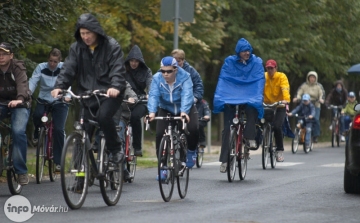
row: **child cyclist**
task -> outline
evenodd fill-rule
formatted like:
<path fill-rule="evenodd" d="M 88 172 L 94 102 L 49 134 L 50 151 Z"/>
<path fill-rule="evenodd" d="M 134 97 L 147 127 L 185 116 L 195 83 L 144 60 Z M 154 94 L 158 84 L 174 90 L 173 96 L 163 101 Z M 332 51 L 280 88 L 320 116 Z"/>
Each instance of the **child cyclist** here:
<path fill-rule="evenodd" d="M 302 103 L 301 103 L 294 109 L 289 113 L 287 113 L 288 116 L 292 116 L 296 114 L 300 115 L 298 116 L 303 116 L 303 125 L 306 126 L 305 145 L 307 148 L 310 147 L 311 133 L 313 122 L 315 114 L 315 106 L 311 103 L 309 94 L 304 94 L 302 97 Z"/>
<path fill-rule="evenodd" d="M 341 128 L 345 131 L 349 129 L 349 126 L 352 120 L 352 119 L 356 113 L 356 112 L 354 109 L 354 107 L 357 103 L 356 97 L 354 92 L 349 92 L 347 99 L 347 103 L 345 107 L 341 110 L 341 116 L 343 128 Z"/>

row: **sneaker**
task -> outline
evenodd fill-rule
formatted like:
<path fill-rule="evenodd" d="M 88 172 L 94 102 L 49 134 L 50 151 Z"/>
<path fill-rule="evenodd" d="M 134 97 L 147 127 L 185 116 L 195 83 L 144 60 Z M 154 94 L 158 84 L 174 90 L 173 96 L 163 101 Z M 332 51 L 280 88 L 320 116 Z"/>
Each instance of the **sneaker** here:
<path fill-rule="evenodd" d="M 58 163 L 55 167 L 55 172 L 60 172 L 61 171 L 61 167 Z"/>
<path fill-rule="evenodd" d="M 317 143 L 318 141 L 318 137 L 314 136 L 316 137 L 313 137 L 313 143 Z"/>
<path fill-rule="evenodd" d="M 257 144 L 255 140 L 247 140 L 247 143 L 246 144 L 249 149 L 256 149 L 257 148 Z"/>
<path fill-rule="evenodd" d="M 279 162 L 283 162 L 284 160 L 283 151 L 277 151 L 276 154 L 276 161 Z"/>
<path fill-rule="evenodd" d="M 161 181 L 165 181 L 167 178 L 167 170 L 162 170 L 161 173 Z M 159 181 L 159 175 L 157 175 L 156 180 Z"/>
<path fill-rule="evenodd" d="M 188 148 L 187 153 L 186 162 L 186 166 L 189 168 L 191 168 L 196 164 L 196 160 L 197 156 L 196 150 L 189 150 Z"/>
<path fill-rule="evenodd" d="M 139 156 L 142 157 L 142 150 L 140 149 L 141 150 L 136 150 L 135 148 L 135 153 L 134 154 L 135 156 Z"/>
<path fill-rule="evenodd" d="M 30 182 L 29 181 L 28 174 L 27 173 L 25 174 L 19 174 L 18 177 L 18 184 L 23 185 L 21 186 L 26 185 Z"/>
<path fill-rule="evenodd" d="M 332 130 L 332 125 L 330 125 L 329 128 L 329 130 Z"/>
<path fill-rule="evenodd" d="M 221 174 L 222 173 L 226 173 L 227 169 L 227 162 L 223 162 L 222 164 L 221 162 L 220 169 Z"/>
<path fill-rule="evenodd" d="M 341 138 L 341 142 L 344 142 L 345 140 L 345 138 L 342 134 Z"/>
<path fill-rule="evenodd" d="M 78 177 L 77 176 L 76 181 L 72 187 L 68 189 L 71 191 L 76 192 L 74 193 L 79 193 L 81 194 L 83 190 L 84 186 L 84 177 Z"/>

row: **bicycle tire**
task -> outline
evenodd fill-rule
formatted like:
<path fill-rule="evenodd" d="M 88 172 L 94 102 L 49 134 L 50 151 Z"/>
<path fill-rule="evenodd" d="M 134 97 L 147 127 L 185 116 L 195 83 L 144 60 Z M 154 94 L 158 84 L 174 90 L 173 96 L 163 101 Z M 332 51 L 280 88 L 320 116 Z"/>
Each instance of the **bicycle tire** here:
<path fill-rule="evenodd" d="M 336 139 L 335 134 L 336 134 L 335 131 L 336 126 L 334 121 L 332 121 L 332 127 L 331 142 L 331 146 L 334 147 L 335 143 L 335 137 Z"/>
<path fill-rule="evenodd" d="M 15 172 L 14 168 L 13 168 L 9 170 L 8 169 L 6 173 L 7 177 L 8 188 L 9 188 L 11 194 L 14 195 L 19 195 L 21 193 L 22 189 L 22 184 L 21 186 L 18 182 L 18 176 Z"/>
<path fill-rule="evenodd" d="M 270 141 L 269 132 L 269 126 L 270 125 L 266 124 L 264 129 L 263 132 L 262 153 L 262 166 L 264 170 L 267 169 L 268 162 L 270 157 L 269 150 Z"/>
<path fill-rule="evenodd" d="M 227 167 L 226 166 L 227 172 L 227 177 L 229 182 L 233 182 L 236 172 L 236 163 L 237 159 L 236 154 L 237 143 L 238 137 L 237 132 L 235 128 L 233 128 L 230 133 L 229 148 L 228 154 Z"/>
<path fill-rule="evenodd" d="M 271 164 L 272 169 L 276 167 L 277 160 L 276 159 L 276 150 L 277 146 L 276 148 L 275 138 L 273 133 L 271 130 L 271 141 L 270 145 L 271 145 L 269 149 L 270 154 L 270 158 Z"/>
<path fill-rule="evenodd" d="M 101 146 L 101 150 L 103 150 L 103 162 L 99 163 L 104 167 L 102 168 L 103 172 L 101 173 L 105 173 L 103 177 L 99 179 L 100 189 L 104 202 L 109 206 L 113 206 L 117 204 L 120 198 L 122 192 L 124 167 L 122 163 L 117 164 L 110 162 L 109 162 L 107 153 L 105 147 L 105 141 L 102 140 Z"/>
<path fill-rule="evenodd" d="M 312 143 L 310 138 L 310 144 L 307 148 L 306 145 L 306 143 L 303 144 L 303 149 L 306 154 L 310 152 L 311 144 Z"/>
<path fill-rule="evenodd" d="M 300 130 L 297 128 L 295 128 L 294 131 L 294 138 L 292 140 L 292 153 L 295 154 L 297 153 L 299 144 L 300 136 Z"/>
<path fill-rule="evenodd" d="M 53 156 L 54 155 L 53 152 L 54 138 L 52 138 L 51 147 L 50 153 L 51 153 L 50 157 L 52 157 L 52 158 L 48 160 L 49 177 L 51 182 L 54 182 L 56 179 L 59 173 L 54 171 L 56 170 L 56 164 L 54 163 Z"/>
<path fill-rule="evenodd" d="M 82 135 L 77 132 L 72 132 L 67 138 L 63 148 L 61 159 L 61 185 L 64 198 L 68 206 L 72 209 L 79 209 L 83 204 L 86 198 L 88 188 L 89 170 L 88 159 L 89 161 L 87 150 L 85 149 L 85 145 L 82 141 Z"/>
<path fill-rule="evenodd" d="M 340 132 L 339 125 L 339 121 L 336 121 L 336 143 L 338 148 L 340 145 Z"/>
<path fill-rule="evenodd" d="M 158 178 L 160 193 L 164 201 L 166 202 L 170 201 L 171 198 L 173 193 L 174 185 L 174 178 L 175 180 L 174 170 L 172 166 L 171 158 L 175 158 L 170 156 L 170 145 L 171 141 L 169 136 L 165 135 L 162 139 L 161 141 L 159 150 L 158 155 Z M 166 172 L 166 178 L 162 180 L 163 172 L 163 171 Z"/>
<path fill-rule="evenodd" d="M 126 167 L 130 175 L 130 178 L 126 181 L 130 183 L 134 182 L 136 170 L 137 162 L 137 158 L 134 154 L 134 149 L 132 145 L 132 135 L 127 135 L 126 137 L 127 143 L 126 141 L 126 146 L 128 146 L 129 153 L 126 162 L 127 163 Z"/>
<path fill-rule="evenodd" d="M 249 150 L 243 142 L 243 137 L 242 139 L 243 134 L 243 130 L 241 129 L 240 129 L 238 137 L 240 137 L 240 139 L 238 139 L 238 143 L 241 144 L 237 146 L 239 149 L 237 159 L 238 160 L 239 176 L 240 180 L 245 180 L 246 175 L 247 171 L 247 162 L 249 158 Z"/>
<path fill-rule="evenodd" d="M 177 182 L 178 192 L 181 199 L 184 199 L 187 193 L 189 180 L 189 168 L 186 167 L 186 165 L 184 166 L 182 166 L 182 173 L 181 170 L 176 174 Z M 183 134 L 180 138 L 181 143 L 180 144 L 180 151 L 176 151 L 176 152 L 179 156 L 178 157 L 180 158 L 179 162 L 181 162 L 182 157 L 186 157 L 187 149 L 187 143 L 186 138 Z M 185 155 L 180 155 L 183 154 Z"/>
<path fill-rule="evenodd" d="M 43 177 L 45 162 L 45 152 L 47 144 L 46 140 L 47 140 L 45 129 L 42 127 L 40 130 L 36 152 L 36 183 L 39 184 L 41 183 Z"/>
<path fill-rule="evenodd" d="M 203 159 L 204 152 L 204 148 L 200 148 L 198 145 L 197 150 L 196 164 L 197 168 L 201 168 L 202 167 Z"/>

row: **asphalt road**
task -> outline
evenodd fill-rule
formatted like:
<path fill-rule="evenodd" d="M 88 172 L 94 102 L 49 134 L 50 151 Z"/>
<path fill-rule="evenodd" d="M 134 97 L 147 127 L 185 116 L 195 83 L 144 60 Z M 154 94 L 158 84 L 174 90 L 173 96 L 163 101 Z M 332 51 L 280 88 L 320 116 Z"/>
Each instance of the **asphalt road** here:
<path fill-rule="evenodd" d="M 332 148 L 325 146 L 328 144 L 317 144 L 312 153 L 306 154 L 300 149 L 297 154 L 292 154 L 288 145 L 285 154 L 285 162 L 277 164 L 276 169 L 262 170 L 260 150 L 251 153 L 246 179 L 240 182 L 237 172 L 235 181 L 230 184 L 227 180 L 227 175 L 219 172 L 218 155 L 206 154 L 206 161 L 201 169 L 195 168 L 190 171 L 190 180 L 188 193 L 184 200 L 180 198 L 175 188 L 171 202 L 163 202 L 159 190 L 158 183 L 155 179 L 157 170 L 155 168 L 141 169 L 137 171 L 134 183 L 124 185 L 120 201 L 115 207 L 108 207 L 102 200 L 99 187 L 93 185 L 90 189 L 83 207 L 78 210 L 69 210 L 64 213 L 35 213 L 27 222 L 113 222 L 240 222 L 246 223 L 305 222 L 360 222 L 360 195 L 352 195 L 344 193 L 343 186 L 344 146 Z M 58 207 L 66 207 L 60 186 L 60 181 L 52 183 L 46 180 L 42 184 L 38 185 L 33 182 L 23 188 L 22 195 L 30 201 L 31 206 Z M 3 205 L 10 196 L 6 183 L 0 183 L 0 204 Z M 0 222 L 11 222 L 5 215 L 3 207 L 0 213 Z"/>

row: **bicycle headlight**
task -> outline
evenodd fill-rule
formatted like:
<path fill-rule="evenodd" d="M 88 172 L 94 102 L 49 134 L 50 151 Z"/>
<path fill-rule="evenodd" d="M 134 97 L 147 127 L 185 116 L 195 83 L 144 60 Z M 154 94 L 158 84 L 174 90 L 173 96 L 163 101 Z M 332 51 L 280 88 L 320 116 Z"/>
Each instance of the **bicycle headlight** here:
<path fill-rule="evenodd" d="M 265 123 L 265 119 L 263 118 L 261 118 L 260 121 L 260 123 L 264 124 Z"/>
<path fill-rule="evenodd" d="M 45 123 L 46 122 L 48 121 L 48 117 L 47 116 L 43 116 L 41 119 L 41 121 Z"/>
<path fill-rule="evenodd" d="M 239 122 L 239 119 L 237 117 L 233 119 L 233 123 L 236 124 L 240 123 Z"/>

